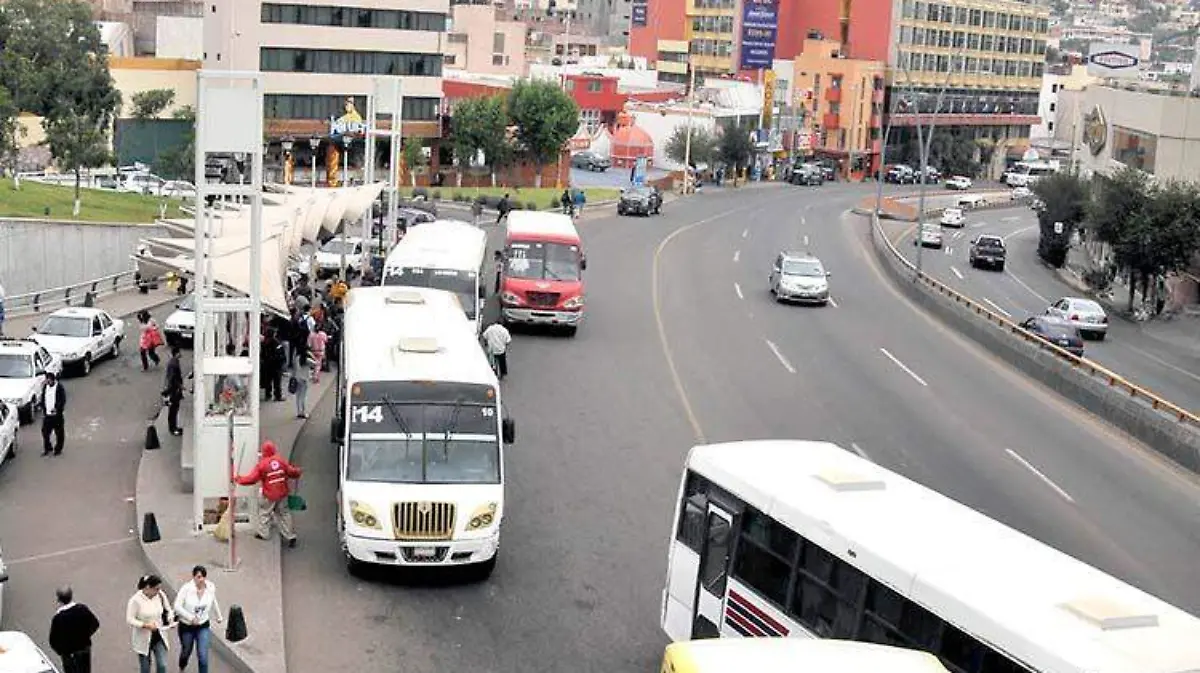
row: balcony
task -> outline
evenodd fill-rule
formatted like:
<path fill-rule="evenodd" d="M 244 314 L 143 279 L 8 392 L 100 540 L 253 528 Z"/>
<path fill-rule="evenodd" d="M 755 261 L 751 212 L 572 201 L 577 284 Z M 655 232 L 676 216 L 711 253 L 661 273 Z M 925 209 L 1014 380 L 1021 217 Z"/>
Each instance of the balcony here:
<path fill-rule="evenodd" d="M 836 113 L 826 113 L 822 118 L 822 127 L 827 130 L 831 130 L 840 128 L 840 115 Z"/>
<path fill-rule="evenodd" d="M 842 93 L 840 87 L 829 87 L 825 89 L 825 101 L 832 103 L 836 103 L 842 101 Z"/>

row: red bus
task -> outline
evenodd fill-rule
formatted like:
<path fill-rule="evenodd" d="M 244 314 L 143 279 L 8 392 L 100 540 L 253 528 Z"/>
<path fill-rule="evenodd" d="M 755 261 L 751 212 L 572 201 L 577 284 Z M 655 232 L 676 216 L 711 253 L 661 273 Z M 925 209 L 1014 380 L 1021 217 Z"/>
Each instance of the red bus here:
<path fill-rule="evenodd" d="M 569 336 L 573 336 L 583 319 L 585 302 L 583 273 L 587 264 L 580 237 L 573 221 L 569 216 L 557 213 L 529 211 L 512 211 L 507 216 L 505 244 L 500 273 L 500 296 L 502 321 L 506 324 L 548 325 L 560 328 Z"/>

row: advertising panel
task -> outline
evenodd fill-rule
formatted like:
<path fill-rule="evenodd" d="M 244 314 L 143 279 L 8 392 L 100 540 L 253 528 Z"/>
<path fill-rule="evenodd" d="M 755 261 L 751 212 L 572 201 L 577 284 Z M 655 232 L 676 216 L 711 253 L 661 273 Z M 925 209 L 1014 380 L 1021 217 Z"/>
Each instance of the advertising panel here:
<path fill-rule="evenodd" d="M 743 0 L 743 9 L 740 51 L 740 70 L 770 69 L 773 65 L 778 27 L 779 5 L 778 0 Z"/>
<path fill-rule="evenodd" d="M 1103 43 L 1092 43 L 1089 48 L 1087 60 L 1087 73 L 1092 76 L 1103 78 L 1138 79 L 1141 62 L 1139 45 Z"/>
<path fill-rule="evenodd" d="M 762 117 L 763 121 L 762 126 L 765 128 L 771 128 L 773 120 L 773 111 L 775 98 L 776 76 L 774 70 L 768 70 L 764 73 L 763 84 Z"/>
<path fill-rule="evenodd" d="M 634 0 L 631 9 L 631 22 L 633 26 L 643 27 L 648 25 L 648 0 Z"/>

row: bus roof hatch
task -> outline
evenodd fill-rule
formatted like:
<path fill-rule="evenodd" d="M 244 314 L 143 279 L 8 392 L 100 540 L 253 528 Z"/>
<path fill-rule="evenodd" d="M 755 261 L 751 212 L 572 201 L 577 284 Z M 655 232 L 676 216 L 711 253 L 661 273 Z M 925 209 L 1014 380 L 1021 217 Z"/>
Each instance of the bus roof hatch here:
<path fill-rule="evenodd" d="M 885 483 L 882 479 L 842 469 L 833 468 L 824 470 L 816 474 L 815 478 L 834 490 L 840 492 L 885 490 Z"/>

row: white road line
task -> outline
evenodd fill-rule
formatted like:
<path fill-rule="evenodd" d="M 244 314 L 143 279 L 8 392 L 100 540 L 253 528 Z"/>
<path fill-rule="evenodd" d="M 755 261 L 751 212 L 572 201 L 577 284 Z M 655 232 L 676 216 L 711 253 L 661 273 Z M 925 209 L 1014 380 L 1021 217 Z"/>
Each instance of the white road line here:
<path fill-rule="evenodd" d="M 1007 242 L 1009 238 L 1031 230 L 1036 228 L 1040 225 L 1035 224 L 1013 231 L 1001 237 L 1003 241 Z"/>
<path fill-rule="evenodd" d="M 885 356 L 921 385 L 928 388 L 928 384 L 914 372 L 886 349 L 881 347 L 879 349 Z"/>
<path fill-rule="evenodd" d="M 969 228 L 976 229 L 982 228 L 987 226 L 987 223 L 983 222 L 978 222 L 969 226 L 971 227 Z"/>
<path fill-rule="evenodd" d="M 744 229 L 741 235 L 742 238 L 744 239 L 748 237 L 748 229 Z"/>
<path fill-rule="evenodd" d="M 950 256 L 952 256 L 953 252 L 953 248 L 951 247 L 946 247 L 944 250 L 945 255 Z"/>
<path fill-rule="evenodd" d="M 1003 222 L 1008 222 L 1017 221 L 1021 219 L 1021 217 L 1019 216 L 1008 216 L 1000 219 Z"/>
<path fill-rule="evenodd" d="M 955 267 L 951 266 L 951 270 L 954 274 L 959 280 L 963 280 L 964 278 L 963 274 Z"/>
<path fill-rule="evenodd" d="M 836 308 L 839 306 L 838 305 L 832 296 L 828 300 L 830 306 L 834 307 L 832 308 Z"/>
<path fill-rule="evenodd" d="M 952 240 L 958 240 L 963 235 L 963 231 L 956 231 L 952 236 Z"/>
<path fill-rule="evenodd" d="M 740 250 L 735 250 L 732 261 L 735 263 L 739 262 L 740 256 Z"/>
<path fill-rule="evenodd" d="M 6 564 L 12 566 L 57 558 L 74 554 L 86 552 L 90 552 L 109 547 L 130 543 L 135 541 L 137 537 L 132 536 L 124 538 L 98 543 L 70 548 L 54 552 L 10 560 Z"/>
<path fill-rule="evenodd" d="M 1071 503 L 1075 502 L 1068 493 L 1030 463 L 1014 451 L 1010 449 L 1005 449 L 1008 455 L 1035 475 L 1060 496 L 1067 501 Z"/>
<path fill-rule="evenodd" d="M 857 443 L 851 442 L 850 446 L 855 453 L 862 458 L 869 461 L 873 460 L 870 457 Z"/>
<path fill-rule="evenodd" d="M 1006 270 L 1005 274 L 1011 278 L 1023 288 L 1044 303 L 1049 304 L 1049 300 L 1034 290 L 1017 276 Z"/>
<path fill-rule="evenodd" d="M 995 309 L 999 312 L 1006 317 L 1011 317 L 1011 313 L 1010 313 L 1000 306 L 995 302 L 990 299 L 985 297 L 983 300 L 985 302 Z"/>
<path fill-rule="evenodd" d="M 767 345 L 777 358 L 785 369 L 790 373 L 795 374 L 796 370 L 780 351 L 776 345 L 771 340 L 765 340 Z"/>
<path fill-rule="evenodd" d="M 743 292 L 739 284 L 735 282 L 734 287 L 736 293 L 739 299 L 744 299 Z"/>
<path fill-rule="evenodd" d="M 800 221 L 802 225 L 806 225 L 806 218 L 803 214 L 802 216 L 801 214 Z"/>
<path fill-rule="evenodd" d="M 809 236 L 805 233 L 802 240 L 802 244 L 807 247 L 809 244 Z"/>

